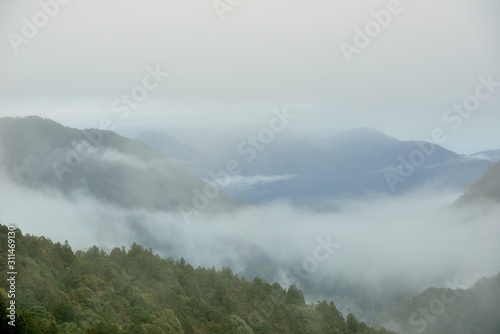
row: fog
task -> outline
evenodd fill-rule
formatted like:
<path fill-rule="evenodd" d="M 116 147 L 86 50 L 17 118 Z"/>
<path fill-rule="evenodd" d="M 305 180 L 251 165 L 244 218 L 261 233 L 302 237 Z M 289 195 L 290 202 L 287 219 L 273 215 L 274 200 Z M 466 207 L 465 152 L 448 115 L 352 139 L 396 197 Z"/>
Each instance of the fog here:
<path fill-rule="evenodd" d="M 345 129 L 361 126 L 374 127 L 396 137 L 406 139 L 427 139 L 434 127 L 442 125 L 442 113 L 474 92 L 478 76 L 493 74 L 497 82 L 500 73 L 498 33 L 500 22 L 497 16 L 500 4 L 495 0 L 465 1 L 401 1 L 402 10 L 351 63 L 347 63 L 339 44 L 354 42 L 356 26 L 362 29 L 372 19 L 371 12 L 387 9 L 388 1 L 296 1 L 276 0 L 272 2 L 244 1 L 221 22 L 213 6 L 214 1 L 179 1 L 171 0 L 115 1 L 90 0 L 61 5 L 58 13 L 16 52 L 9 34 L 23 35 L 24 18 L 32 21 L 34 14 L 41 11 L 39 1 L 4 1 L 0 2 L 0 49 L 0 77 L 0 114 L 14 116 L 38 114 L 75 127 L 97 127 L 103 118 L 117 120 L 121 129 L 138 126 L 232 126 L 247 122 L 259 126 L 272 108 L 284 105 L 303 112 L 301 128 L 313 132 L 334 127 Z M 482 110 L 467 121 L 467 129 L 461 129 L 445 144 L 452 150 L 471 153 L 484 148 L 495 148 L 500 138 L 497 129 L 500 115 L 496 112 L 500 97 L 496 94 L 481 106 Z M 146 66 L 157 66 L 171 74 L 126 120 L 118 119 L 111 106 L 114 100 L 142 82 Z"/>
<path fill-rule="evenodd" d="M 296 176 L 294 175 L 277 175 L 273 176 L 261 175 L 246 176 L 240 175 L 235 175 L 230 177 L 230 179 L 227 190 L 229 192 L 237 190 L 241 191 L 244 190 L 249 189 L 258 184 L 265 184 L 287 180 L 288 180 Z M 207 179 L 206 182 L 210 182 L 213 180 Z"/>
<path fill-rule="evenodd" d="M 295 283 L 304 293 L 307 303 L 332 299 L 345 316 L 350 311 L 366 323 L 407 296 L 417 295 L 429 287 L 470 287 L 480 278 L 500 273 L 500 203 L 457 205 L 462 189 L 455 189 L 480 177 L 494 155 L 458 156 L 437 149 L 412 165 L 394 188 L 386 175 L 402 176 L 402 161 L 423 153 L 414 147 L 389 144 L 394 139 L 431 141 L 460 154 L 499 149 L 500 99 L 499 0 L 307 1 L 223 1 L 232 4 L 224 15 L 214 5 L 222 1 L 147 0 L 139 1 L 0 0 L 0 78 L 0 117 L 39 115 L 73 128 L 107 129 L 129 138 L 141 138 L 145 130 L 156 130 L 159 136 L 142 145 L 103 131 L 104 140 L 96 145 L 86 134 L 34 119 L 13 128 L 0 127 L 0 224 L 17 226 L 26 234 L 48 237 L 55 242 L 69 241 L 74 251 L 97 246 L 107 252 L 136 242 L 165 258 L 182 259 L 194 267 L 227 268 L 250 281 L 256 277 L 288 287 Z M 346 150 L 336 149 L 334 134 L 361 127 L 374 128 L 393 138 L 354 136 L 361 145 L 345 145 Z M 227 175 L 228 184 L 212 191 L 213 196 L 201 205 L 193 194 L 208 193 L 202 181 L 215 181 L 211 171 Z M 285 113 L 281 130 L 272 127 L 279 111 Z M 267 134 L 269 140 L 259 139 L 260 146 L 249 145 L 252 138 Z M 374 146 L 385 154 L 366 152 Z M 187 214 L 179 202 L 194 209 Z M 346 44 L 357 49 L 354 53 L 346 52 Z M 369 192 L 393 190 L 392 195 Z M 240 172 L 230 173 L 233 161 Z M 337 198 L 316 198 L 326 193 Z"/>
<path fill-rule="evenodd" d="M 443 286 L 445 281 L 457 281 L 463 286 L 469 286 L 479 278 L 497 273 L 500 269 L 500 245 L 497 240 L 500 233 L 500 206 L 478 206 L 459 208 L 453 205 L 459 194 L 451 192 L 436 192 L 429 189 L 423 189 L 401 197 L 375 196 L 362 200 L 328 201 L 321 206 L 333 209 L 320 212 L 294 207 L 285 202 L 245 207 L 232 213 L 208 214 L 200 213 L 187 223 L 176 213 L 129 210 L 100 202 L 81 193 L 74 193 L 68 198 L 55 191 L 43 191 L 26 188 L 12 183 L 4 175 L 0 186 L 1 224 L 15 224 L 25 233 L 47 237 L 55 242 L 68 240 L 74 249 L 84 249 L 96 245 L 108 251 L 114 247 L 130 246 L 132 242 L 137 242 L 165 257 L 182 258 L 194 266 L 214 267 L 230 266 L 234 271 L 251 279 L 256 274 L 285 285 L 296 284 L 305 289 L 308 302 L 323 298 L 333 299 L 343 307 L 349 297 L 346 290 L 336 291 L 341 281 L 367 290 L 379 297 L 391 299 L 406 293 L 418 293 L 430 286 Z"/>

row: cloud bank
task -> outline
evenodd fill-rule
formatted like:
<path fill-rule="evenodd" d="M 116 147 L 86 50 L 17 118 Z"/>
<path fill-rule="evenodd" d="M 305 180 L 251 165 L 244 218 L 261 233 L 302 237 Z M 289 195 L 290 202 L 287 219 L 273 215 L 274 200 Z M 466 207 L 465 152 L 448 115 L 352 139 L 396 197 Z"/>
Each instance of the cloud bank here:
<path fill-rule="evenodd" d="M 188 225 L 177 214 L 125 209 L 100 202 L 75 192 L 70 200 L 56 191 L 37 191 L 11 183 L 5 178 L 0 187 L 0 201 L 2 205 L 0 220 L 3 224 L 15 224 L 27 233 L 49 237 L 54 241 L 68 240 L 75 249 L 85 249 L 93 245 L 110 249 L 117 246 L 128 246 L 135 241 L 165 256 L 182 257 L 195 266 L 230 266 L 237 272 L 252 270 L 286 285 L 295 283 L 307 285 L 307 280 L 325 277 L 342 277 L 376 288 L 386 286 L 391 280 L 404 281 L 404 289 L 415 289 L 440 284 L 443 278 L 459 277 L 461 283 L 470 284 L 480 277 L 500 271 L 499 259 L 500 207 L 488 207 L 456 208 L 450 205 L 459 195 L 452 193 L 433 193 L 422 191 L 396 199 L 392 197 L 379 197 L 359 201 L 331 202 L 332 211 L 315 212 L 304 208 L 295 208 L 284 202 L 246 208 L 230 213 L 198 215 Z M 325 258 L 327 251 L 316 249 L 329 240 L 339 246 Z M 297 278 L 289 270 L 294 267 L 306 269 L 306 279 Z M 315 257 L 316 253 L 322 254 L 315 265 L 308 264 L 306 259 Z M 271 271 L 264 266 L 274 266 Z"/>

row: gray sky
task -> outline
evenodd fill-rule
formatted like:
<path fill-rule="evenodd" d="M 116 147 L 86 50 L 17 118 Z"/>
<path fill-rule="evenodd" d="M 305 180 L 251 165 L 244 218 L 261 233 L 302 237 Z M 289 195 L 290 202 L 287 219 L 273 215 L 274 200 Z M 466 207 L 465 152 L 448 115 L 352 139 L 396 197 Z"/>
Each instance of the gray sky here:
<path fill-rule="evenodd" d="M 17 54 L 12 46 L 13 33 L 22 38 L 23 16 L 33 23 L 33 16 L 44 21 L 38 1 L 16 0 L 0 0 L 0 116 L 9 116 L 37 114 L 73 126 L 98 127 L 101 119 L 110 117 L 119 130 L 139 125 L 172 126 L 266 126 L 273 108 L 285 106 L 299 116 L 294 126 L 299 129 L 325 134 L 333 129 L 369 126 L 401 139 L 427 139 L 435 128 L 444 128 L 449 138 L 443 146 L 465 153 L 483 149 L 500 148 L 500 87 L 454 130 L 443 118 L 445 111 L 474 93 L 479 84 L 478 77 L 491 75 L 500 83 L 500 3 L 496 0 L 417 0 L 401 0 L 398 14 L 391 14 L 391 21 L 348 63 L 339 46 L 342 42 L 354 45 L 355 29 L 375 20 L 369 12 L 387 9 L 391 1 L 279 0 L 244 0 L 220 19 L 212 0 L 72 0 L 58 9 L 36 33 L 17 45 Z M 112 110 L 113 101 L 142 83 L 147 67 L 157 67 L 171 74 L 122 120 Z"/>

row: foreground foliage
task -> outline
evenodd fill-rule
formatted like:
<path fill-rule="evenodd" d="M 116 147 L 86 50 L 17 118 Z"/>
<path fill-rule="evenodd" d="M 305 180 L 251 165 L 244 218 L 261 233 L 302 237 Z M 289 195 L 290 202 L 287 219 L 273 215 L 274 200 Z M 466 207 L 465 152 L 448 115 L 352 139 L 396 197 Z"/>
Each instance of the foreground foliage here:
<path fill-rule="evenodd" d="M 16 264 L 18 273 L 16 283 L 16 327 L 7 325 L 6 309 L 7 295 L 5 288 L 0 289 L 0 307 L 3 311 L 0 333 L 63 333 L 98 334 L 225 333 L 284 333 L 310 334 L 325 333 L 352 334 L 373 333 L 390 333 L 384 330 L 376 331 L 360 322 L 351 314 L 344 318 L 332 302 L 323 301 L 313 305 L 306 305 L 302 292 L 294 286 L 284 290 L 279 284 L 270 284 L 258 278 L 248 281 L 234 274 L 227 267 L 220 270 L 192 267 L 183 260 L 164 259 L 135 243 L 129 249 L 115 248 L 108 254 L 94 246 L 86 252 L 72 250 L 69 244 L 52 243 L 48 238 L 24 235 L 17 229 L 16 236 Z M 7 262 L 6 244 L 7 226 L 0 225 L 1 246 L 0 267 L 2 282 L 6 282 Z"/>

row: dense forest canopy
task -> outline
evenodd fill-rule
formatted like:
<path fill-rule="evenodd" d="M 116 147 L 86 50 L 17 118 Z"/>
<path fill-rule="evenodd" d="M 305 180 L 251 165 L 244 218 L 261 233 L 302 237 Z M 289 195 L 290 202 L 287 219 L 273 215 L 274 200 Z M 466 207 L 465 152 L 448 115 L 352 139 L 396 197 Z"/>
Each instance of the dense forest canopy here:
<path fill-rule="evenodd" d="M 220 269 L 194 268 L 182 259 L 175 261 L 170 258 L 165 259 L 135 243 L 128 249 L 115 247 L 109 254 L 95 246 L 86 251 L 73 251 L 69 244 L 54 243 L 48 238 L 22 234 L 20 230 L 16 230 L 16 314 L 15 326 L 8 326 L 6 313 L 8 302 L 7 289 L 0 289 L 3 314 L 1 333 L 69 333 L 102 334 L 219 333 L 312 333 L 333 333 L 337 334 L 358 333 L 391 333 L 383 329 L 377 331 L 360 322 L 351 314 L 344 317 L 332 302 L 322 301 L 312 305 L 305 304 L 303 293 L 293 285 L 286 289 L 277 284 L 270 284 L 259 278 L 249 281 L 236 275 L 228 268 Z M 1 262 L 2 281 L 6 283 L 7 263 L 6 251 L 8 227 L 1 224 L 0 231 L 2 242 Z"/>

